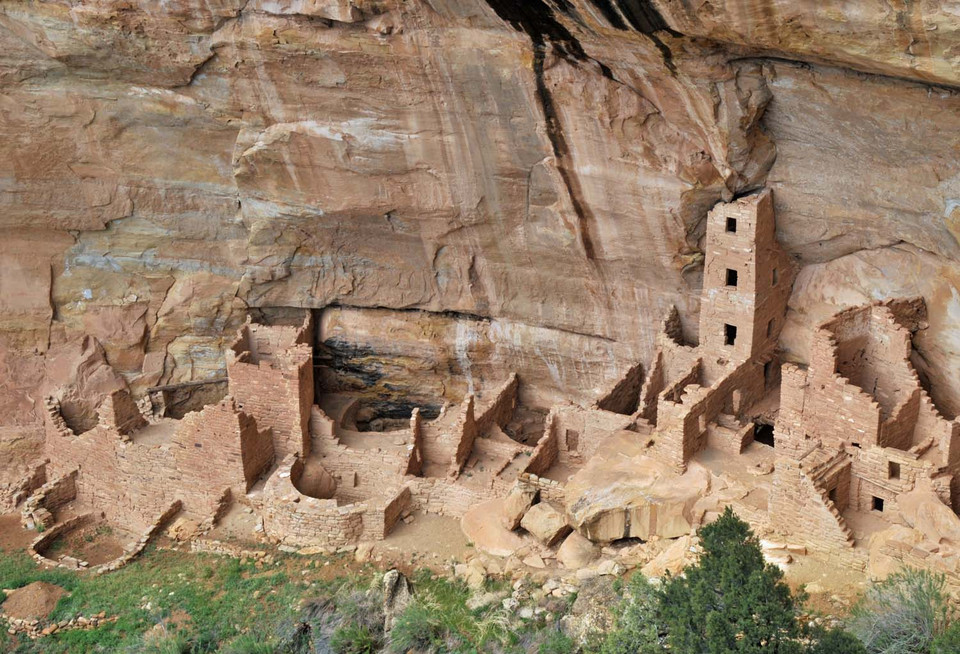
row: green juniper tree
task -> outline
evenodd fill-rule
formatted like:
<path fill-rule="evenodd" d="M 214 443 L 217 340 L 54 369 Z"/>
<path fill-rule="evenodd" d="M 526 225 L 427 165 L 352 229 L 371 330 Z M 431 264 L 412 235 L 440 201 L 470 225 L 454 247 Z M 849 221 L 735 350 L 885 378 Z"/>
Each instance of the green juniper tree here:
<path fill-rule="evenodd" d="M 841 629 L 807 628 L 798 617 L 803 595 L 792 594 L 779 569 L 765 563 L 759 543 L 747 524 L 727 508 L 721 518 L 699 531 L 703 552 L 697 564 L 686 567 L 681 576 L 668 577 L 657 590 L 641 575 L 634 575 L 627 586 L 627 595 L 617 611 L 615 628 L 605 638 L 600 654 L 667 654 L 673 652 L 685 654 L 867 654 L 867 650 L 855 636 Z"/>
<path fill-rule="evenodd" d="M 797 601 L 784 581 L 782 573 L 777 567 L 765 563 L 759 543 L 747 524 L 740 520 L 728 506 L 721 518 L 699 531 L 703 552 L 698 565 L 688 567 L 682 576 L 667 578 L 661 591 L 660 616 L 671 650 L 696 654 L 780 654 L 798 652 L 796 642 L 801 633 L 797 618 Z"/>

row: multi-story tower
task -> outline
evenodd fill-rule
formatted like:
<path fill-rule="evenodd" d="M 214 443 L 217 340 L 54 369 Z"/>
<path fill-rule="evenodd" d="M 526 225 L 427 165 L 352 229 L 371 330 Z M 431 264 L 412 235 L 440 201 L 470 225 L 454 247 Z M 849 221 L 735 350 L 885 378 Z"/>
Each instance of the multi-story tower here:
<path fill-rule="evenodd" d="M 776 347 L 790 290 L 790 262 L 776 240 L 772 194 L 766 190 L 755 196 L 749 196 L 739 201 L 718 205 L 708 213 L 705 254 L 705 264 L 700 314 L 700 351 L 729 356 L 730 361 L 742 361 L 760 356 Z"/>

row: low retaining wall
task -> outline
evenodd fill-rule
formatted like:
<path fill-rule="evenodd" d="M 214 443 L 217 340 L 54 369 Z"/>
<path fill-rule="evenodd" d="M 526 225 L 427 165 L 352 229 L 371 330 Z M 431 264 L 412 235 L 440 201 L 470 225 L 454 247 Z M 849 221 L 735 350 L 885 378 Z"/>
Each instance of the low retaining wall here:
<path fill-rule="evenodd" d="M 183 505 L 178 499 L 155 520 L 137 541 L 124 547 L 125 553 L 112 561 L 90 568 L 85 562 L 69 557 L 63 557 L 59 562 L 48 558 L 43 554 L 55 540 L 63 535 L 94 522 L 94 514 L 89 513 L 80 515 L 60 523 L 47 530 L 32 542 L 28 551 L 40 566 L 50 568 L 56 567 L 79 570 L 89 570 L 98 575 L 120 569 L 140 554 L 152 538 L 170 522 L 175 515 L 181 511 Z"/>
<path fill-rule="evenodd" d="M 26 500 L 21 510 L 21 522 L 26 529 L 45 528 L 52 526 L 55 520 L 54 511 L 76 498 L 77 494 L 77 487 L 76 480 L 78 473 L 76 469 L 67 474 L 44 484 Z"/>
<path fill-rule="evenodd" d="M 46 483 L 46 462 L 35 467 L 27 474 L 18 480 L 0 487 L 0 512 L 12 511 L 38 489 Z"/>

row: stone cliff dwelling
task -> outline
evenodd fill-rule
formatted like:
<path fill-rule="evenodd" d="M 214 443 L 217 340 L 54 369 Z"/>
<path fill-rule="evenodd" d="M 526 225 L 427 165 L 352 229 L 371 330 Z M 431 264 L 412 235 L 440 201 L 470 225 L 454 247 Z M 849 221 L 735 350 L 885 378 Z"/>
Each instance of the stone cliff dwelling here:
<path fill-rule="evenodd" d="M 713 208 L 707 217 L 698 343 L 689 342 L 676 308 L 663 319 L 653 360 L 635 366 L 592 406 L 566 402 L 551 407 L 536 443 L 521 443 L 510 424 L 523 409 L 519 399 L 524 380 L 511 373 L 426 417 L 417 407 L 403 420 L 364 411 L 364 394 L 323 387 L 316 377 L 315 315 L 305 311 L 298 325 L 245 323 L 226 352 L 227 395 L 185 415 L 168 409 L 163 389 L 136 401 L 128 390 L 115 390 L 99 404 L 96 425 L 74 426 L 60 405 L 71 389 L 47 398 L 45 462 L 20 483 L 18 499 L 24 524 L 47 528 L 33 547 L 39 561 L 51 539 L 92 519 L 103 519 L 138 538 L 109 569 L 132 557 L 161 528 L 186 539 L 211 531 L 235 505 L 250 509 L 259 538 L 285 546 L 338 548 L 388 538 L 399 522 L 418 512 L 462 518 L 464 532 L 482 549 L 506 555 L 526 533 L 547 549 L 559 546 L 573 529 L 595 543 L 685 536 L 729 503 L 766 533 L 781 534 L 860 569 L 890 560 L 936 567 L 960 583 L 953 541 L 960 529 L 960 425 L 940 414 L 912 364 L 912 334 L 925 325 L 923 300 L 901 299 L 845 310 L 820 325 L 813 338 L 809 366 L 782 362 L 778 343 L 795 274 L 794 264 L 777 243 L 772 193 L 765 190 Z"/>

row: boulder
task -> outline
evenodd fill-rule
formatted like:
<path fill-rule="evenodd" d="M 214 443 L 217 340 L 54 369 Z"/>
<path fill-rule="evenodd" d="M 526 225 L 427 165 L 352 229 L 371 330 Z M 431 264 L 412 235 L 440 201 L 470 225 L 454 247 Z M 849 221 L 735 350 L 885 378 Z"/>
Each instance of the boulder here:
<path fill-rule="evenodd" d="M 396 569 L 391 569 L 384 576 L 382 584 L 383 589 L 384 631 L 390 631 L 394 617 L 403 611 L 413 598 L 413 590 L 407 578 Z"/>
<path fill-rule="evenodd" d="M 594 561 L 598 555 L 598 548 L 589 540 L 574 530 L 563 542 L 557 552 L 557 559 L 566 569 L 575 570 L 585 567 Z"/>
<path fill-rule="evenodd" d="M 699 522 L 702 513 L 696 506 L 701 497 L 710 490 L 710 473 L 693 461 L 685 474 L 679 475 L 669 466 L 647 456 L 644 444 L 631 432 L 623 432 L 606 440 L 594 457 L 570 478 L 565 487 L 565 502 L 573 527 L 590 540 L 599 543 L 608 543 L 621 538 L 637 538 L 648 540 L 655 536 L 674 538 L 688 534 Z"/>
<path fill-rule="evenodd" d="M 539 503 L 531 507 L 523 517 L 520 524 L 523 528 L 548 546 L 554 545 L 572 531 L 567 522 L 565 515 L 547 503 Z"/>
<path fill-rule="evenodd" d="M 524 516 L 536 500 L 537 492 L 532 489 L 520 487 L 515 487 L 504 499 L 502 503 L 502 523 L 505 528 L 512 531 L 519 527 Z"/>

